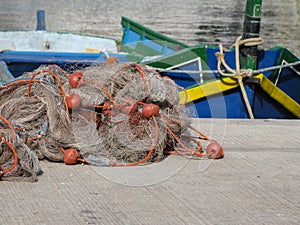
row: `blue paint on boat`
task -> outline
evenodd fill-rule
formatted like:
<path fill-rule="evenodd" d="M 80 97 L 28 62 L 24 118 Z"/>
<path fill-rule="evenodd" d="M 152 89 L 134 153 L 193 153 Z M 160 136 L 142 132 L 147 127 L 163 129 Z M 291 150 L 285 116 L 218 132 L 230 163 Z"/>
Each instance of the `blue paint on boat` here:
<path fill-rule="evenodd" d="M 5 61 L 9 69 L 15 78 L 21 75 L 25 72 L 30 72 L 38 68 L 41 64 L 48 65 L 55 64 L 67 70 L 67 72 L 74 72 L 69 69 L 82 68 L 93 65 L 105 63 L 106 57 L 104 53 L 90 54 L 92 53 L 71 53 L 49 52 L 25 52 L 9 51 L 5 51 L 0 54 L 0 60 Z M 116 56 L 120 62 L 132 62 L 133 58 L 126 54 L 120 54 L 114 53 L 109 56 Z M 138 60 L 142 58 L 140 58 L 136 57 L 133 59 Z"/>

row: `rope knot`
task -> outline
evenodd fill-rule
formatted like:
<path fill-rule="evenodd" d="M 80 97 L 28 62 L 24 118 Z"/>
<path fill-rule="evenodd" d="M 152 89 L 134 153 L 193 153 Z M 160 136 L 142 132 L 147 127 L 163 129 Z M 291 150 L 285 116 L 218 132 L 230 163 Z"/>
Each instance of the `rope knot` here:
<path fill-rule="evenodd" d="M 252 77 L 253 75 L 253 70 L 252 69 L 248 69 L 242 73 L 242 76 L 245 77 Z"/>
<path fill-rule="evenodd" d="M 223 54 L 225 53 L 217 52 L 215 54 L 217 58 L 218 61 L 220 61 L 224 60 L 225 55 Z"/>
<path fill-rule="evenodd" d="M 240 86 L 243 97 L 246 104 L 247 110 L 251 119 L 254 119 L 254 117 L 251 106 L 248 99 L 246 91 L 244 87 L 243 81 L 242 77 L 250 77 L 254 74 L 252 69 L 248 69 L 241 71 L 240 64 L 240 46 L 242 45 L 249 46 L 253 46 L 258 45 L 262 43 L 262 39 L 258 37 L 259 38 L 250 38 L 242 40 L 242 36 L 240 36 L 236 39 L 235 46 L 235 51 L 236 69 L 233 69 L 225 62 L 223 50 L 223 46 L 220 44 L 219 46 L 220 52 L 217 52 L 216 55 L 218 62 L 217 66 L 219 74 L 222 76 L 232 77 L 236 77 L 236 75 L 238 79 L 237 79 L 239 86 Z M 224 72 L 221 67 L 222 66 L 225 68 L 227 72 Z"/>
<path fill-rule="evenodd" d="M 253 46 L 259 45 L 263 43 L 263 39 L 259 37 L 255 38 L 251 38 L 245 39 L 240 42 L 240 45 L 244 45 L 248 47 Z"/>

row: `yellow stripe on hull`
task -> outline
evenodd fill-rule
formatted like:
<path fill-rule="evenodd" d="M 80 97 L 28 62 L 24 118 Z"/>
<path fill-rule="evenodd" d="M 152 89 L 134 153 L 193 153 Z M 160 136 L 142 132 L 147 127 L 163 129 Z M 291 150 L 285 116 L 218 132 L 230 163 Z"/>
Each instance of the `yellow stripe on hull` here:
<path fill-rule="evenodd" d="M 184 91 L 180 91 L 179 96 L 180 94 L 180 103 L 189 102 L 202 99 L 202 98 L 210 96 L 215 94 L 222 93 L 235 88 L 239 86 L 236 78 L 231 77 L 227 77 L 220 80 L 217 80 L 200 85 L 189 88 Z M 259 74 L 252 77 L 259 78 L 261 88 L 271 97 L 296 116 L 300 119 L 300 105 L 294 100 L 284 92 L 276 86 L 267 78 L 263 74 Z"/>
<path fill-rule="evenodd" d="M 288 110 L 293 113 L 293 114 L 299 118 L 300 118 L 300 106 L 297 102 L 284 92 L 276 86 L 267 78 L 262 74 L 260 74 L 254 77 L 259 78 L 260 78 L 260 84 L 262 89 L 271 97 L 278 102 Z"/>
<path fill-rule="evenodd" d="M 232 89 L 238 87 L 238 84 L 236 79 L 228 77 L 226 77 L 221 80 L 217 80 L 200 85 L 194 86 L 190 88 L 186 89 L 186 91 L 181 91 L 179 92 L 180 98 L 180 102 L 181 104 L 185 102 L 186 100 L 186 103 L 193 101 L 198 100 L 205 97 L 224 92 Z M 187 96 L 187 102 L 186 99 L 186 94 Z"/>

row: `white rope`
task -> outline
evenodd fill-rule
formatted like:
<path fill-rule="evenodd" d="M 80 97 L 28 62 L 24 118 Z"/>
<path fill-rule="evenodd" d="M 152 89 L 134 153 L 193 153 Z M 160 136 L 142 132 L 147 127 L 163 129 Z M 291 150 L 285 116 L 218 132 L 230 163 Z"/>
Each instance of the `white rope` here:
<path fill-rule="evenodd" d="M 242 76 L 240 69 L 240 59 L 239 55 L 240 53 L 239 48 L 241 44 L 241 42 L 242 36 L 239 36 L 236 41 L 235 46 L 236 49 L 235 50 L 236 68 L 236 72 L 238 79 L 239 84 L 247 109 L 250 119 L 254 119 L 254 117 L 252 109 L 250 104 L 249 101 L 245 88 L 243 83 Z M 248 44 L 253 43 L 250 41 L 248 42 L 247 43 L 245 39 L 244 42 L 246 42 L 242 44 L 250 43 Z"/>
<path fill-rule="evenodd" d="M 288 67 L 291 68 L 300 76 L 300 72 L 294 68 L 292 67 L 295 66 L 300 65 L 300 61 L 295 61 L 297 62 L 290 63 L 286 63 L 281 65 L 270 67 L 264 68 L 259 70 L 255 70 L 254 73 L 257 74 L 265 72 L 272 70 L 274 70 L 286 68 Z"/>
<path fill-rule="evenodd" d="M 300 72 L 294 68 L 292 67 L 295 66 L 300 65 L 300 61 L 297 61 L 292 63 L 288 63 L 281 65 L 275 66 L 263 68 L 264 69 L 254 70 L 253 69 L 252 74 L 258 74 L 269 71 L 274 70 L 283 69 L 281 68 L 286 68 L 290 67 L 291 68 L 300 76 Z M 178 70 L 168 69 L 154 68 L 156 71 L 161 72 L 165 72 L 180 73 L 193 74 L 197 74 L 201 73 L 206 74 L 219 73 L 219 70 Z M 242 74 L 247 72 L 248 71 L 250 72 L 250 70 L 246 70 L 241 69 L 241 72 Z M 224 70 L 221 69 L 222 72 L 227 75 Z M 251 73 L 250 75 L 248 74 L 249 78 L 251 75 Z"/>
<path fill-rule="evenodd" d="M 260 38 L 251 38 L 242 40 L 242 36 L 240 36 L 236 39 L 235 46 L 235 52 L 236 68 L 235 70 L 229 67 L 227 63 L 226 64 L 224 55 L 225 56 L 223 52 L 223 48 L 221 44 L 219 45 L 220 51 L 221 52 L 216 53 L 216 55 L 218 60 L 217 69 L 218 67 L 218 72 L 223 76 L 227 76 L 232 77 L 237 76 L 238 81 L 241 91 L 250 119 L 254 119 L 254 117 L 252 109 L 243 83 L 243 77 L 250 76 L 248 75 L 252 76 L 254 70 L 250 69 L 249 69 L 241 71 L 240 66 L 240 47 L 241 45 L 250 46 L 254 46 L 262 43 L 262 39 Z M 230 73 L 225 73 L 221 68 L 221 66 L 225 67 L 225 69 Z"/>
<path fill-rule="evenodd" d="M 102 51 L 107 59 L 110 57 L 107 51 Z"/>

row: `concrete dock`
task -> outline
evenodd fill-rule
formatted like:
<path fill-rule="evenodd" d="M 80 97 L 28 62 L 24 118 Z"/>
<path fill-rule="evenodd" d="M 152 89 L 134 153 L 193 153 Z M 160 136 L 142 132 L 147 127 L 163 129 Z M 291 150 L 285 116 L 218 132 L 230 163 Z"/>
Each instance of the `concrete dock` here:
<path fill-rule="evenodd" d="M 200 119 L 193 121 L 194 125 L 203 132 L 219 141 L 222 145 L 225 153 L 225 158 L 218 160 L 205 159 L 201 160 L 172 156 L 160 163 L 140 167 L 126 168 L 99 167 L 84 165 L 67 166 L 62 163 L 54 163 L 47 161 L 41 161 L 41 165 L 44 172 L 35 183 L 0 181 L 0 224 L 40 224 L 70 225 L 78 224 L 207 224 L 300 224 L 300 120 L 236 120 Z"/>

